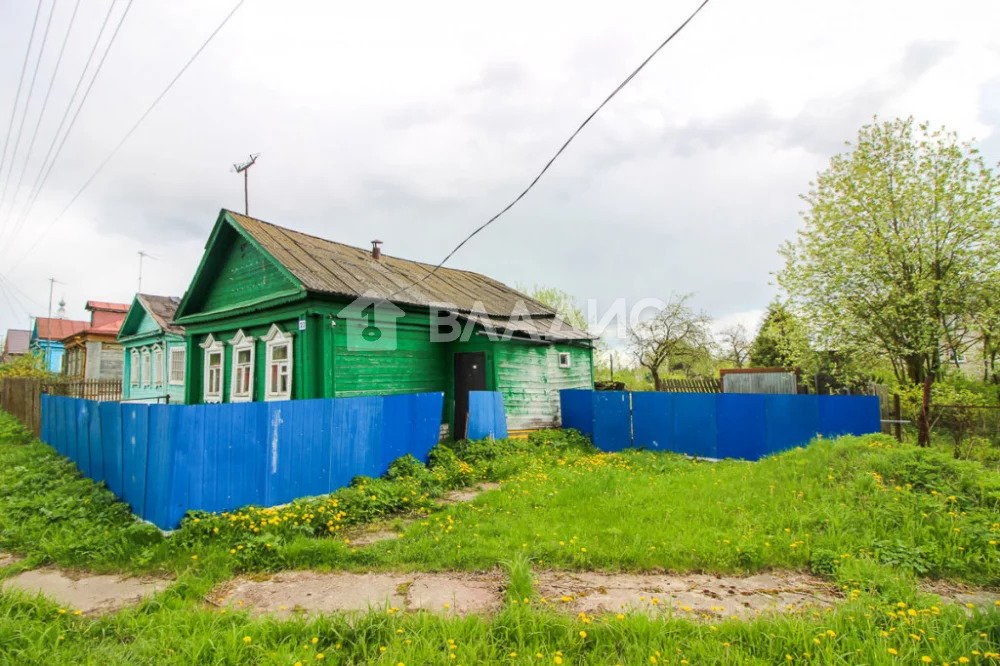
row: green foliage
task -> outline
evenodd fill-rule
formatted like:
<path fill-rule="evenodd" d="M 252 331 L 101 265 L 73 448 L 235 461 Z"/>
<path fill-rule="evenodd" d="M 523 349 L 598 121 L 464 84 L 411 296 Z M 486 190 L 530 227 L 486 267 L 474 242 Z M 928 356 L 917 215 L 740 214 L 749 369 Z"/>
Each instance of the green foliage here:
<path fill-rule="evenodd" d="M 781 251 L 787 261 L 777 280 L 805 316 L 811 338 L 819 349 L 834 350 L 843 358 L 888 358 L 900 383 L 918 383 L 938 373 L 940 346 L 954 340 L 958 324 L 976 312 L 988 285 L 996 284 L 1000 182 L 969 143 L 961 143 L 955 134 L 914 125 L 912 118 L 862 126 L 851 152 L 835 156 L 803 198 L 809 206 L 804 215 L 806 224 L 794 243 L 786 243 Z"/>
<path fill-rule="evenodd" d="M 523 292 L 535 300 L 556 310 L 567 323 L 580 330 L 587 331 L 588 327 L 586 317 L 577 304 L 575 298 L 567 292 L 557 288 L 537 285 L 530 288 L 518 285 L 518 290 Z"/>
<path fill-rule="evenodd" d="M 672 371 L 679 370 L 692 377 L 695 363 L 711 360 L 710 348 L 711 344 L 710 319 L 706 313 L 694 309 L 690 304 L 692 294 L 671 295 L 664 307 L 652 317 L 629 328 L 628 333 L 628 348 L 637 363 L 648 371 L 652 378 L 655 391 L 660 389 L 662 380 Z"/>
<path fill-rule="evenodd" d="M 0 379 L 5 377 L 20 378 L 50 379 L 56 376 L 46 369 L 44 354 L 39 351 L 32 351 L 0 365 Z"/>

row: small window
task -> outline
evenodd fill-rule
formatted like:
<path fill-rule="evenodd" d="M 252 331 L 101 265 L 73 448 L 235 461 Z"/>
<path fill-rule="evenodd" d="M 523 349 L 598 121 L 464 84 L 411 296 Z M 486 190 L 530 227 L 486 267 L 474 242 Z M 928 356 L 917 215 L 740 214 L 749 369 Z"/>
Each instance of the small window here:
<path fill-rule="evenodd" d="M 182 347 L 172 347 L 169 351 L 169 370 L 168 381 L 170 385 L 184 385 L 185 373 L 186 350 Z"/>
<path fill-rule="evenodd" d="M 151 358 L 149 348 L 143 348 L 141 352 L 141 377 L 140 379 L 142 386 L 146 387 L 150 386 L 151 368 Z"/>
<path fill-rule="evenodd" d="M 230 402 L 241 402 L 253 400 L 254 358 L 254 338 L 247 337 L 241 329 L 229 343 L 233 348 L 233 358 L 230 397 Z"/>
<path fill-rule="evenodd" d="M 267 373 L 264 400 L 291 400 L 292 370 L 293 352 L 292 333 L 283 333 L 277 325 L 272 325 L 267 335 L 262 338 L 266 345 L 266 361 Z"/>
<path fill-rule="evenodd" d="M 558 357 L 558 366 L 561 368 L 571 368 L 571 357 L 570 353 L 566 352 L 559 352 Z"/>
<path fill-rule="evenodd" d="M 211 333 L 200 346 L 204 351 L 203 386 L 203 402 L 208 403 L 218 403 L 222 401 L 223 342 L 215 339 Z"/>
<path fill-rule="evenodd" d="M 161 387 L 163 383 L 163 371 L 164 357 L 162 348 L 155 347 L 152 356 L 152 382 L 154 386 Z"/>
<path fill-rule="evenodd" d="M 140 369 L 139 362 L 139 353 L 136 349 L 132 349 L 130 353 L 130 385 L 135 388 L 139 386 L 140 379 L 139 374 Z"/>
<path fill-rule="evenodd" d="M 957 349 L 953 348 L 950 351 L 950 357 L 952 361 L 957 364 L 962 364 L 966 363 L 966 357 L 964 352 L 959 352 Z"/>

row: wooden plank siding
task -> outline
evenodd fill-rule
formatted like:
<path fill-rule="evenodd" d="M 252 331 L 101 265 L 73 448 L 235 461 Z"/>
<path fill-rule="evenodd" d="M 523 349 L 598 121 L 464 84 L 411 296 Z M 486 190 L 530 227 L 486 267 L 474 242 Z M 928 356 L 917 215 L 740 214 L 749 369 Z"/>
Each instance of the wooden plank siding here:
<path fill-rule="evenodd" d="M 544 345 L 511 341 L 494 343 L 496 382 L 495 388 L 503 395 L 509 430 L 559 426 L 560 420 L 560 406 L 559 391 L 563 389 L 580 388 L 593 388 L 592 358 L 590 349 L 567 345 Z M 559 352 L 568 352 L 570 356 L 570 368 L 560 368 L 558 364 Z"/>
<path fill-rule="evenodd" d="M 200 307 L 204 311 L 223 310 L 236 305 L 296 288 L 282 273 L 275 263 L 255 248 L 246 240 L 234 239 L 221 261 L 217 279 L 212 288 L 206 295 Z"/>

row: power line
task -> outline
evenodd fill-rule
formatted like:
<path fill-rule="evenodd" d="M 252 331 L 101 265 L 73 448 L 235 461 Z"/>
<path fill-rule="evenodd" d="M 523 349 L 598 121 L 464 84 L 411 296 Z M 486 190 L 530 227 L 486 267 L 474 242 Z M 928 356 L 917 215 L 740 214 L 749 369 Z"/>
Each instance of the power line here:
<path fill-rule="evenodd" d="M 52 157 L 55 148 L 67 119 L 73 109 L 73 105 L 82 85 L 86 79 L 87 72 L 99 46 L 114 9 L 115 0 L 112 0 L 82 71 L 41 165 L 28 197 L 15 224 L 7 246 L 11 245 L 15 236 L 21 229 L 51 170 L 51 165 L 46 172 L 46 167 L 51 156 L 53 165 L 58 157 L 58 152 Z M 72 127 L 72 123 L 64 136 L 63 143 L 59 147 L 60 152 Z M 86 99 L 82 99 L 77 110 L 78 115 Z"/>
<path fill-rule="evenodd" d="M 470 240 L 516 205 L 539 181 L 575 138 L 604 107 L 677 35 L 682 31 L 707 4 L 710 0 L 704 0 L 694 12 L 677 28 L 599 104 L 562 145 L 524 190 L 515 198 L 495 215 L 475 229 L 447 254 L 444 259 L 425 275 L 407 286 L 396 291 L 387 298 L 390 299 L 407 290 L 420 284 L 433 275 L 460 249 Z"/>
<path fill-rule="evenodd" d="M 68 24 L 49 82 L 43 102 L 28 147 L 23 166 L 14 194 L 11 205 L 3 224 L 0 224 L 0 230 L 9 219 L 13 212 L 25 176 L 27 172 L 33 150 L 48 104 L 61 64 L 66 47 L 82 0 L 76 0 L 75 5 Z"/>
<path fill-rule="evenodd" d="M 87 179 L 58 215 L 52 219 L 31 246 L 21 254 L 17 262 L 10 270 L 15 269 L 38 244 L 51 227 L 58 222 L 90 184 L 116 154 L 192 64 L 243 4 L 246 0 L 239 0 L 233 8 L 185 64 L 129 130 L 110 153 Z"/>
<path fill-rule="evenodd" d="M 25 123 L 27 119 L 29 110 L 38 73 L 44 54 L 55 8 L 55 0 L 52 0 L 49 13 L 29 87 L 24 109 L 14 144 L 9 167 L 0 198 L 0 211 L 2 211 L 13 172 L 15 167 L 16 159 Z"/>
<path fill-rule="evenodd" d="M 116 27 L 98 63 L 93 75 L 69 124 L 50 163 L 38 189 L 30 201 L 23 218 L 18 221 L 17 230 L 22 228 L 27 215 L 42 189 L 56 163 L 93 87 L 129 11 L 134 0 L 128 0 L 126 7 L 120 18 Z"/>
<path fill-rule="evenodd" d="M 8 146 L 20 97 L 21 90 L 26 72 L 35 33 L 42 4 L 42 0 L 39 0 L 35 15 L 21 72 L 5 140 L 2 156 L 0 156 L 0 174 L 2 172 L 6 159 Z"/>

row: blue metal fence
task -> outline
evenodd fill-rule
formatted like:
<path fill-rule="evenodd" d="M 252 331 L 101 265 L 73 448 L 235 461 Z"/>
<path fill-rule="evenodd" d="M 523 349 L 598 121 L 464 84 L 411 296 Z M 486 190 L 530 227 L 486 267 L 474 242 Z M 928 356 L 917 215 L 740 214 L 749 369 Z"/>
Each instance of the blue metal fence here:
<path fill-rule="evenodd" d="M 591 436 L 596 446 L 605 451 L 618 451 L 630 447 L 672 451 L 700 457 L 758 459 L 766 455 L 805 444 L 818 435 L 833 437 L 846 434 L 860 435 L 880 432 L 879 406 L 877 397 L 850 396 L 670 393 L 660 392 L 599 392 L 584 390 L 563 390 L 561 394 L 563 427 L 577 429 Z"/>
<path fill-rule="evenodd" d="M 466 436 L 469 440 L 483 439 L 489 437 L 500 439 L 508 436 L 503 398 L 501 392 L 481 391 L 469 391 L 469 415 Z"/>
<path fill-rule="evenodd" d="M 134 513 L 162 528 L 175 528 L 188 510 L 223 511 L 250 504 L 277 505 L 304 496 L 327 493 L 346 485 L 357 475 L 378 476 L 384 473 L 392 460 L 410 453 L 423 461 L 438 440 L 443 404 L 442 393 L 217 405 L 154 405 L 102 402 L 42 395 L 42 440 L 75 462 L 86 476 L 106 483 L 109 489 L 130 505 Z"/>

